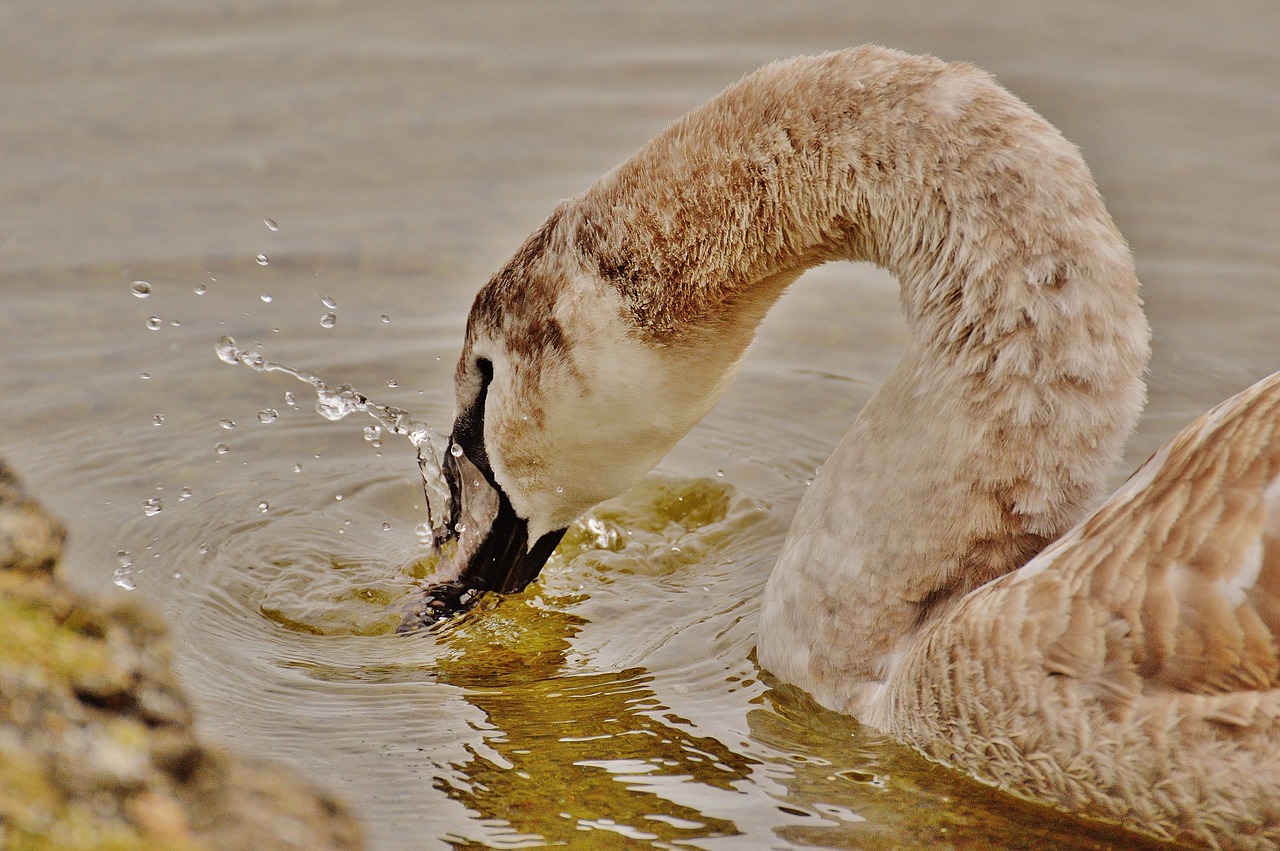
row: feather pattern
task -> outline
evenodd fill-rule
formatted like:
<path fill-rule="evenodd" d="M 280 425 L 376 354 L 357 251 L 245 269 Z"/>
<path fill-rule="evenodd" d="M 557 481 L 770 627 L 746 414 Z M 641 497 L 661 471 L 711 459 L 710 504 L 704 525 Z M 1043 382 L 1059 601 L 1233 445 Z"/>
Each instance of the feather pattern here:
<path fill-rule="evenodd" d="M 1193 422 L 1146 463 L 1115 495 L 1028 564 L 968 595 L 925 634 L 896 672 L 873 721 L 933 756 L 1008 789 L 1051 801 L 1064 808 L 1101 815 L 1165 838 L 1214 847 L 1268 848 L 1280 843 L 1280 444 L 1280 378 L 1277 372 Z"/>
<path fill-rule="evenodd" d="M 456 376 L 459 411 L 483 410 L 483 424 L 465 423 L 486 451 L 494 481 L 535 540 L 633 483 L 709 410 L 724 389 L 768 307 L 807 268 L 834 259 L 873 261 L 897 276 L 912 343 L 806 491 L 762 600 L 757 657 L 774 675 L 808 690 L 818 701 L 910 742 L 928 755 L 1017 794 L 1162 837 L 1209 847 L 1272 848 L 1280 845 L 1280 382 L 1275 375 L 1210 411 L 1157 453 L 1112 497 L 1086 517 L 1141 410 L 1150 339 L 1131 257 L 1077 149 L 1032 109 L 973 66 L 866 46 L 766 65 L 679 120 L 585 192 L 562 203 L 475 299 Z"/>

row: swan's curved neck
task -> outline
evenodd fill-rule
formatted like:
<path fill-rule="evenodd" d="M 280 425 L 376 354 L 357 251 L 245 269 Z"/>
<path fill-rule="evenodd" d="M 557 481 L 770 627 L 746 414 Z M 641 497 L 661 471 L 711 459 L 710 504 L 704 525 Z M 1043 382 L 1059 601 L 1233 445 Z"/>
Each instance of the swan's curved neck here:
<path fill-rule="evenodd" d="M 1130 254 L 1108 215 L 1079 153 L 1053 127 L 975 68 L 872 47 L 769 65 L 685 117 L 570 205 L 564 224 L 582 262 L 617 290 L 641 336 L 657 344 L 688 344 L 729 371 L 772 302 L 804 269 L 831 259 L 869 260 L 896 274 L 913 340 L 906 357 L 867 406 L 804 500 L 767 593 L 761 624 L 761 661 L 839 709 L 859 713 L 891 670 L 895 647 L 949 600 L 1016 566 L 1078 519 L 1103 483 L 1140 411 L 1149 341 Z"/>

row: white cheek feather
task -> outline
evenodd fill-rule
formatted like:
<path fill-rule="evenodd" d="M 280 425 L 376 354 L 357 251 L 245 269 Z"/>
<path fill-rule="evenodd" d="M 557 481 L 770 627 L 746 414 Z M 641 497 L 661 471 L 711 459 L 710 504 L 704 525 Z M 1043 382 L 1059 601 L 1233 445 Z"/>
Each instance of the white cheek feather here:
<path fill-rule="evenodd" d="M 517 512 L 528 520 L 530 538 L 567 525 L 595 504 L 623 492 L 660 461 L 669 449 L 712 408 L 732 376 L 737 357 L 689 357 L 640 338 L 615 290 L 585 276 L 557 300 L 556 317 L 565 335 L 563 359 L 549 357 L 538 365 L 536 388 L 524 388 L 531 398 L 509 399 L 501 395 L 508 384 L 497 379 L 520 369 L 501 346 L 486 344 L 473 347 L 494 363 L 495 382 L 485 423 L 492 467 Z M 492 427 L 496 415 L 508 423 L 525 421 L 519 411 L 540 409 L 539 421 L 518 437 L 519 447 L 505 453 L 494 442 Z M 537 468 L 512 469 L 505 458 L 537 457 Z"/>
<path fill-rule="evenodd" d="M 716 382 L 706 375 L 689 375 L 687 366 L 677 371 L 660 350 L 626 333 L 626 328 L 607 328 L 613 322 L 597 320 L 594 332 L 574 350 L 574 364 L 581 377 L 545 386 L 546 422 L 551 492 L 565 497 L 559 521 L 565 523 L 598 502 L 622 492 L 654 466 L 684 434 L 710 410 L 718 396 Z"/>

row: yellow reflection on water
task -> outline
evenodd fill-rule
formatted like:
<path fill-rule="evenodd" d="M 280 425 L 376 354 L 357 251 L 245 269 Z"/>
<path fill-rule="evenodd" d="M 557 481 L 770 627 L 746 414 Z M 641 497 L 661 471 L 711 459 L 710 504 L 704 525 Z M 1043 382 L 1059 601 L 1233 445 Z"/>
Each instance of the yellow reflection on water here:
<path fill-rule="evenodd" d="M 483 745 L 467 747 L 471 759 L 457 767 L 464 782 L 438 783 L 440 789 L 485 822 L 510 826 L 501 833 L 502 844 L 550 843 L 587 848 L 611 847 L 627 841 L 664 845 L 700 838 L 736 835 L 735 824 L 673 801 L 673 787 L 680 786 L 683 801 L 696 796 L 688 787 L 695 784 L 727 792 L 750 775 L 755 760 L 732 752 L 716 739 L 694 734 L 689 723 L 662 703 L 651 688 L 652 675 L 642 666 L 606 672 L 584 670 L 569 661 L 572 640 L 586 622 L 565 610 L 577 600 L 574 596 L 538 597 L 526 594 L 485 605 L 440 629 L 437 635 L 443 653 L 437 670 L 440 681 L 462 688 L 466 700 L 484 714 Z M 582 566 L 666 572 L 697 559 L 696 553 L 673 551 L 671 541 L 723 520 L 729 510 L 730 490 L 707 481 L 650 480 L 629 498 L 603 507 L 568 533 L 556 559 Z M 455 836 L 457 847 L 471 847 L 473 841 Z"/>
<path fill-rule="evenodd" d="M 367 665 L 351 669 L 292 661 L 315 679 L 438 683 L 453 687 L 480 717 L 456 758 L 434 776 L 433 786 L 471 814 L 467 827 L 444 838 L 457 848 L 560 846 L 581 848 L 698 846 L 699 841 L 759 842 L 762 835 L 778 847 L 889 849 L 913 847 L 968 848 L 1138 849 L 1164 847 L 1109 826 L 1093 824 L 1016 799 L 928 761 L 911 750 L 815 704 L 799 690 L 779 684 L 760 685 L 753 659 L 726 659 L 715 675 L 690 681 L 690 687 L 723 701 L 727 717 L 746 718 L 745 740 L 685 718 L 654 689 L 655 673 L 639 663 L 603 671 L 579 636 L 610 627 L 586 619 L 605 589 L 623 583 L 616 596 L 627 606 L 654 605 L 641 594 L 670 582 L 672 598 L 688 598 L 688 574 L 727 557 L 761 515 L 756 505 L 717 480 L 651 477 L 624 497 L 599 507 L 570 530 L 547 568 L 548 576 L 522 594 L 485 597 L 475 608 L 409 640 L 435 641 L 429 666 Z M 296 564 L 280 564 L 261 609 L 267 618 L 292 630 L 316 634 L 376 636 L 393 628 L 400 598 L 429 567 L 417 562 L 398 570 L 334 559 L 306 580 Z M 695 604 L 681 616 L 711 617 Z"/>
<path fill-rule="evenodd" d="M 798 688 L 774 682 L 765 707 L 752 711 L 748 717 L 752 739 L 775 750 L 793 766 L 784 801 L 789 805 L 828 817 L 819 823 L 781 826 L 776 831 L 779 838 L 800 847 L 876 849 L 925 848 L 1008 848 L 1111 851 L 1166 849 L 1172 846 L 1143 838 L 1113 826 L 1090 822 L 1025 801 L 972 780 L 961 773 L 928 761 L 915 751 L 844 716 L 820 707 Z"/>

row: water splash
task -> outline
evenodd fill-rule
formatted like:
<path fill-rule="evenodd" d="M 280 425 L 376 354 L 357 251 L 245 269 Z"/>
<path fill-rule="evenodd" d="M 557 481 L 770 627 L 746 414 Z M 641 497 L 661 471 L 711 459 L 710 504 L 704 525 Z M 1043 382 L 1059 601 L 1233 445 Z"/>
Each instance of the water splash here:
<path fill-rule="evenodd" d="M 450 511 L 450 492 L 441 467 L 436 446 L 443 443 L 425 423 L 414 418 L 404 409 L 375 402 L 349 385 L 341 384 L 332 388 L 317 376 L 264 358 L 257 350 L 237 348 L 234 338 L 223 336 L 214 347 L 217 355 L 224 363 L 245 365 L 257 372 L 280 372 L 291 376 L 311 386 L 317 394 L 316 411 L 327 419 L 337 421 L 356 411 L 366 413 L 375 418 L 385 432 L 405 436 L 416 449 L 426 502 L 429 528 L 435 543 L 439 544 L 448 537 L 447 521 Z M 376 440 L 379 433 L 366 430 L 366 437 L 371 433 Z"/>
<path fill-rule="evenodd" d="M 131 559 L 127 565 L 122 561 L 121 565 L 115 568 L 113 572 L 113 583 L 122 589 L 128 591 L 132 591 L 136 589 L 137 585 Z"/>

